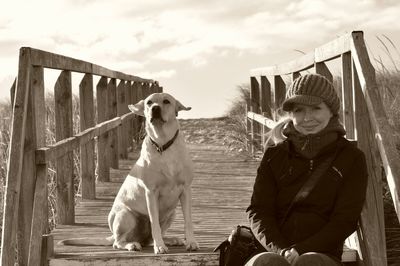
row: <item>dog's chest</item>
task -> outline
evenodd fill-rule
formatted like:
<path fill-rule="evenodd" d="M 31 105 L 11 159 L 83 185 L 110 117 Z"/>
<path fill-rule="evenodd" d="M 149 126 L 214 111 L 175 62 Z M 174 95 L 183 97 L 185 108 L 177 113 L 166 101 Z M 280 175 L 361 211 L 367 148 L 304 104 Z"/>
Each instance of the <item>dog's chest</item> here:
<path fill-rule="evenodd" d="M 184 177 L 185 166 L 182 162 L 182 160 L 178 160 L 178 158 L 169 158 L 166 160 L 159 160 L 159 165 L 160 167 L 158 168 L 163 180 L 160 181 L 162 182 L 171 183 L 180 185 L 185 183 L 185 175 Z"/>

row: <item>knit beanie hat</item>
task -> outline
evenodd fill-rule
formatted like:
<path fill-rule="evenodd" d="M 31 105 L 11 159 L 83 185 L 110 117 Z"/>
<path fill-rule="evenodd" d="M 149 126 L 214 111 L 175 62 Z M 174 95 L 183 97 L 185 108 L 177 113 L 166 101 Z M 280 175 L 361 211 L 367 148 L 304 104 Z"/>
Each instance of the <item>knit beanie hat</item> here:
<path fill-rule="evenodd" d="M 323 76 L 318 74 L 308 74 L 296 78 L 290 86 L 286 94 L 286 98 L 283 104 L 282 110 L 287 111 L 291 111 L 294 104 L 313 105 L 317 105 L 323 102 L 329 107 L 334 116 L 339 113 L 340 105 L 340 100 L 336 91 L 332 83 L 327 79 Z"/>

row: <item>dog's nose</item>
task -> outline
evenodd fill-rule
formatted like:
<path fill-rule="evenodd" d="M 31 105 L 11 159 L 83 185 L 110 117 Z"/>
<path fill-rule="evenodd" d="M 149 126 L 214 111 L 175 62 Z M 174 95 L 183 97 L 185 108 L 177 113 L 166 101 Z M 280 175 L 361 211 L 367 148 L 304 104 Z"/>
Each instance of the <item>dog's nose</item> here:
<path fill-rule="evenodd" d="M 153 106 L 151 109 L 151 116 L 154 118 L 160 118 L 161 116 L 161 107 L 156 105 L 157 106 Z"/>

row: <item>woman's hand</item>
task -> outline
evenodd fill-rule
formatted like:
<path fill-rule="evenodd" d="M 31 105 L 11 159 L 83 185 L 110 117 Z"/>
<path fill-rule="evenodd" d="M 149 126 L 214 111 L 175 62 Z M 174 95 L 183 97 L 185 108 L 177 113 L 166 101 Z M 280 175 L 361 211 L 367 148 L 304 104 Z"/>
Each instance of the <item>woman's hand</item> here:
<path fill-rule="evenodd" d="M 284 254 L 284 256 L 288 261 L 291 265 L 299 256 L 298 251 L 297 253 L 296 249 L 292 248 L 290 250 L 286 250 Z"/>

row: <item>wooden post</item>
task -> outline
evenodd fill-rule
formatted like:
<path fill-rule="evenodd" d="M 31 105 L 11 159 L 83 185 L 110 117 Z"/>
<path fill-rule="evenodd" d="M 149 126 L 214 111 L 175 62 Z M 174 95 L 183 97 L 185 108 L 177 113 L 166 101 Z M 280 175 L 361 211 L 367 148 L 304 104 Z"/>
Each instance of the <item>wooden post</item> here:
<path fill-rule="evenodd" d="M 251 77 L 250 83 L 251 87 L 250 92 L 250 111 L 256 113 L 260 114 L 261 113 L 260 102 L 260 88 L 259 83 L 256 77 Z M 261 141 L 261 128 L 259 123 L 252 120 L 252 124 L 251 130 L 252 138 L 253 142 L 251 143 L 252 147 L 252 151 L 253 155 L 258 149 Z"/>
<path fill-rule="evenodd" d="M 125 81 L 121 80 L 117 88 L 117 114 L 118 116 L 122 116 L 125 112 L 125 105 L 127 105 L 126 100 L 126 94 Z M 121 123 L 123 124 L 118 128 L 119 151 L 119 158 L 124 159 L 128 158 L 127 157 L 127 148 L 126 135 L 126 131 L 127 127 L 125 122 Z"/>
<path fill-rule="evenodd" d="M 367 104 L 368 110 L 371 110 L 370 114 L 371 124 L 375 133 L 375 140 L 378 145 L 383 165 L 393 201 L 397 216 L 400 222 L 400 157 L 396 148 L 394 129 L 389 123 L 386 115 L 377 84 L 376 85 L 375 71 L 369 59 L 362 32 L 353 32 L 351 50 L 355 66 L 359 75 L 360 84 Z"/>
<path fill-rule="evenodd" d="M 151 94 L 150 89 L 150 84 L 149 82 L 145 82 L 143 85 L 143 98 L 145 99 Z"/>
<path fill-rule="evenodd" d="M 107 182 L 110 180 L 110 169 L 108 145 L 108 139 L 109 133 L 107 132 L 98 137 L 97 149 L 98 161 L 98 181 Z M 97 110 L 98 114 L 98 124 L 107 120 L 107 77 L 103 76 L 100 79 L 96 87 Z"/>
<path fill-rule="evenodd" d="M 40 164 L 36 166 L 36 182 L 33 207 L 33 212 L 31 228 L 30 240 L 28 244 L 29 246 L 29 252 L 28 261 L 27 265 L 41 265 L 46 258 L 42 258 L 42 236 L 46 233 L 47 229 L 46 227 L 48 223 L 47 192 L 47 164 Z"/>
<path fill-rule="evenodd" d="M 140 83 L 142 82 L 138 83 L 137 98 L 136 98 L 138 103 L 140 100 L 144 100 L 146 98 L 145 93 L 145 87 L 144 83 Z M 138 116 L 137 119 L 138 123 L 138 143 L 140 143 L 140 141 L 141 133 L 144 127 L 144 123 L 145 121 L 143 117 Z"/>
<path fill-rule="evenodd" d="M 350 139 L 355 139 L 355 129 L 354 104 L 354 100 L 353 93 L 354 91 L 352 85 L 352 62 L 350 53 L 346 53 L 341 55 L 342 69 L 342 94 L 341 92 L 342 97 L 341 101 L 342 105 L 342 113 L 341 117 L 343 117 L 343 121 L 346 129 L 346 137 Z"/>
<path fill-rule="evenodd" d="M 30 84 L 30 79 L 32 68 L 29 48 L 20 48 L 19 60 L 18 77 L 13 110 L 11 137 L 9 148 L 8 167 L 4 200 L 3 223 L 1 250 L 1 265 L 8 266 L 14 265 L 15 261 L 16 240 L 19 209 L 21 178 L 22 173 L 24 149 L 26 130 L 26 122 Z"/>
<path fill-rule="evenodd" d="M 330 71 L 324 62 L 318 62 L 320 63 L 315 63 L 315 71 L 316 73 L 321 75 L 325 77 L 331 82 L 333 82 L 333 77 Z"/>
<path fill-rule="evenodd" d="M 293 72 L 291 75 L 291 77 L 292 81 L 293 81 L 297 78 L 301 76 L 300 72 Z"/>
<path fill-rule="evenodd" d="M 338 95 L 341 100 L 342 96 L 342 91 L 335 86 L 336 85 L 341 85 L 339 84 L 333 84 L 334 83 L 333 79 L 333 75 L 332 74 L 324 62 L 320 62 L 315 64 L 315 69 L 316 73 L 320 74 L 329 80 L 334 86 L 335 88 Z M 342 119 L 343 117 L 341 116 L 340 118 Z"/>
<path fill-rule="evenodd" d="M 261 105 L 260 103 L 261 113 L 265 113 L 265 114 L 268 118 L 272 118 L 272 109 L 271 90 L 271 85 L 269 81 L 266 76 L 261 76 L 261 84 L 260 95 L 260 99 Z"/>
<path fill-rule="evenodd" d="M 32 201 L 26 204 L 32 208 L 28 213 L 32 216 L 28 217 L 20 214 L 20 220 L 25 220 L 26 225 L 30 227 L 25 229 L 25 236 L 23 236 L 23 241 L 30 240 L 26 244 L 26 254 L 20 254 L 19 259 L 19 264 L 39 265 L 35 263 L 31 264 L 30 261 L 33 259 L 40 262 L 41 238 L 48 230 L 47 175 L 47 165 L 36 165 L 35 150 L 46 145 L 45 132 L 45 119 L 46 114 L 45 107 L 44 76 L 42 67 L 32 67 L 32 78 L 28 114 L 32 119 L 30 129 L 32 141 L 31 151 L 26 152 L 25 157 L 30 153 L 28 161 L 28 157 L 24 158 L 24 168 L 28 168 L 23 173 L 23 184 L 20 189 L 24 192 L 26 199 Z M 28 192 L 22 188 L 31 183 L 32 187 L 32 193 L 28 199 Z M 34 181 L 27 181 L 31 179 Z"/>
<path fill-rule="evenodd" d="M 273 118 L 276 122 L 279 118 L 279 111 L 283 102 L 285 98 L 286 92 L 286 85 L 284 81 L 281 76 L 274 76 L 273 88 L 272 92 L 273 96 L 272 95 L 273 101 L 273 110 L 274 110 L 273 114 Z"/>
<path fill-rule="evenodd" d="M 246 104 L 246 140 L 245 138 L 246 146 L 246 150 L 249 152 L 253 152 L 252 150 L 253 144 L 252 146 L 253 140 L 253 134 L 252 129 L 253 131 L 253 125 L 254 121 L 253 120 L 248 118 L 247 115 L 247 114 L 250 110 L 250 104 L 251 100 L 250 98 Z"/>
<path fill-rule="evenodd" d="M 369 176 L 366 199 L 363 210 L 361 215 L 359 239 L 364 239 L 360 242 L 363 259 L 366 265 L 376 266 L 387 265 L 384 217 L 382 194 L 381 175 L 381 162 L 379 152 L 374 137 L 368 111 L 358 77 L 357 72 L 353 66 L 353 83 L 355 95 L 355 109 L 358 147 L 365 152 Z"/>
<path fill-rule="evenodd" d="M 14 102 L 15 98 L 15 94 L 16 86 L 17 78 L 15 78 L 13 83 L 10 89 L 10 94 L 11 104 L 10 108 L 11 106 L 11 110 L 13 110 Z"/>
<path fill-rule="evenodd" d="M 107 89 L 107 120 L 113 119 L 118 116 L 117 107 L 117 94 L 116 79 L 111 78 L 108 84 Z M 119 168 L 119 148 L 118 144 L 119 142 L 118 129 L 113 129 L 109 131 L 109 143 L 108 141 L 109 149 L 108 147 L 109 153 L 110 167 L 117 169 Z"/>
<path fill-rule="evenodd" d="M 260 100 L 260 102 L 261 114 L 269 118 L 272 118 L 271 101 L 271 85 L 266 76 L 261 76 Z M 261 138 L 262 150 L 265 151 L 265 143 L 266 141 L 265 136 L 268 130 L 267 129 L 264 125 L 262 125 L 261 136 Z"/>
<path fill-rule="evenodd" d="M 139 124 L 139 120 L 137 116 L 136 116 L 132 119 L 133 123 L 133 131 L 131 137 L 133 140 L 135 146 L 132 147 L 135 148 L 138 142 L 138 137 L 140 125 Z M 139 83 L 137 82 L 133 82 L 132 85 L 132 90 L 131 97 L 132 95 L 131 102 L 132 104 L 136 104 L 138 101 L 138 95 Z"/>
<path fill-rule="evenodd" d="M 136 96 L 137 101 L 134 103 L 136 103 L 145 98 L 144 91 L 144 83 L 140 82 L 138 82 L 137 85 L 138 85 L 137 88 L 137 95 L 136 93 L 137 97 Z"/>
<path fill-rule="evenodd" d="M 75 220 L 74 207 L 74 193 L 73 170 L 73 152 L 68 152 L 63 156 L 56 159 L 57 185 L 57 200 L 56 198 L 57 206 L 57 224 L 73 224 Z M 54 88 L 55 106 L 56 137 L 56 141 L 60 141 L 73 135 L 72 101 L 71 71 L 63 70 L 58 78 Z"/>
<path fill-rule="evenodd" d="M 127 124 L 127 135 L 126 133 L 127 150 L 133 148 L 132 143 L 133 145 L 132 138 L 132 137 L 134 133 L 134 120 L 132 119 L 130 119 Z M 128 105 L 133 103 L 132 99 L 133 95 L 132 97 L 134 87 L 133 86 L 133 82 L 129 81 L 126 84 L 126 98 L 125 109 L 125 113 L 129 113 L 130 111 L 128 107 Z M 126 153 L 128 159 L 128 152 L 127 154 Z"/>
<path fill-rule="evenodd" d="M 94 140 L 92 140 L 85 144 L 80 146 L 80 168 L 82 184 L 82 199 L 95 199 L 96 196 L 95 191 L 95 144 Z M 85 74 L 79 86 L 80 110 L 80 132 L 92 127 L 95 125 L 94 108 L 93 80 L 93 75 L 89 74 Z"/>
<path fill-rule="evenodd" d="M 30 87 L 31 86 L 28 102 L 26 122 L 26 131 L 30 133 L 25 135 L 24 155 L 21 182 L 20 195 L 17 243 L 18 243 L 18 262 L 23 265 L 27 264 L 29 249 L 29 240 L 31 228 L 33 203 L 36 178 L 36 172 L 35 151 L 37 147 L 36 141 L 37 137 L 36 132 L 35 111 L 40 111 L 43 109 L 36 110 L 35 101 L 34 97 L 36 92 L 40 94 L 42 88 L 44 96 L 43 79 L 43 69 L 33 68 L 32 67 Z M 33 92 L 36 88 L 38 90 Z M 37 108 L 43 108 L 41 106 Z"/>

